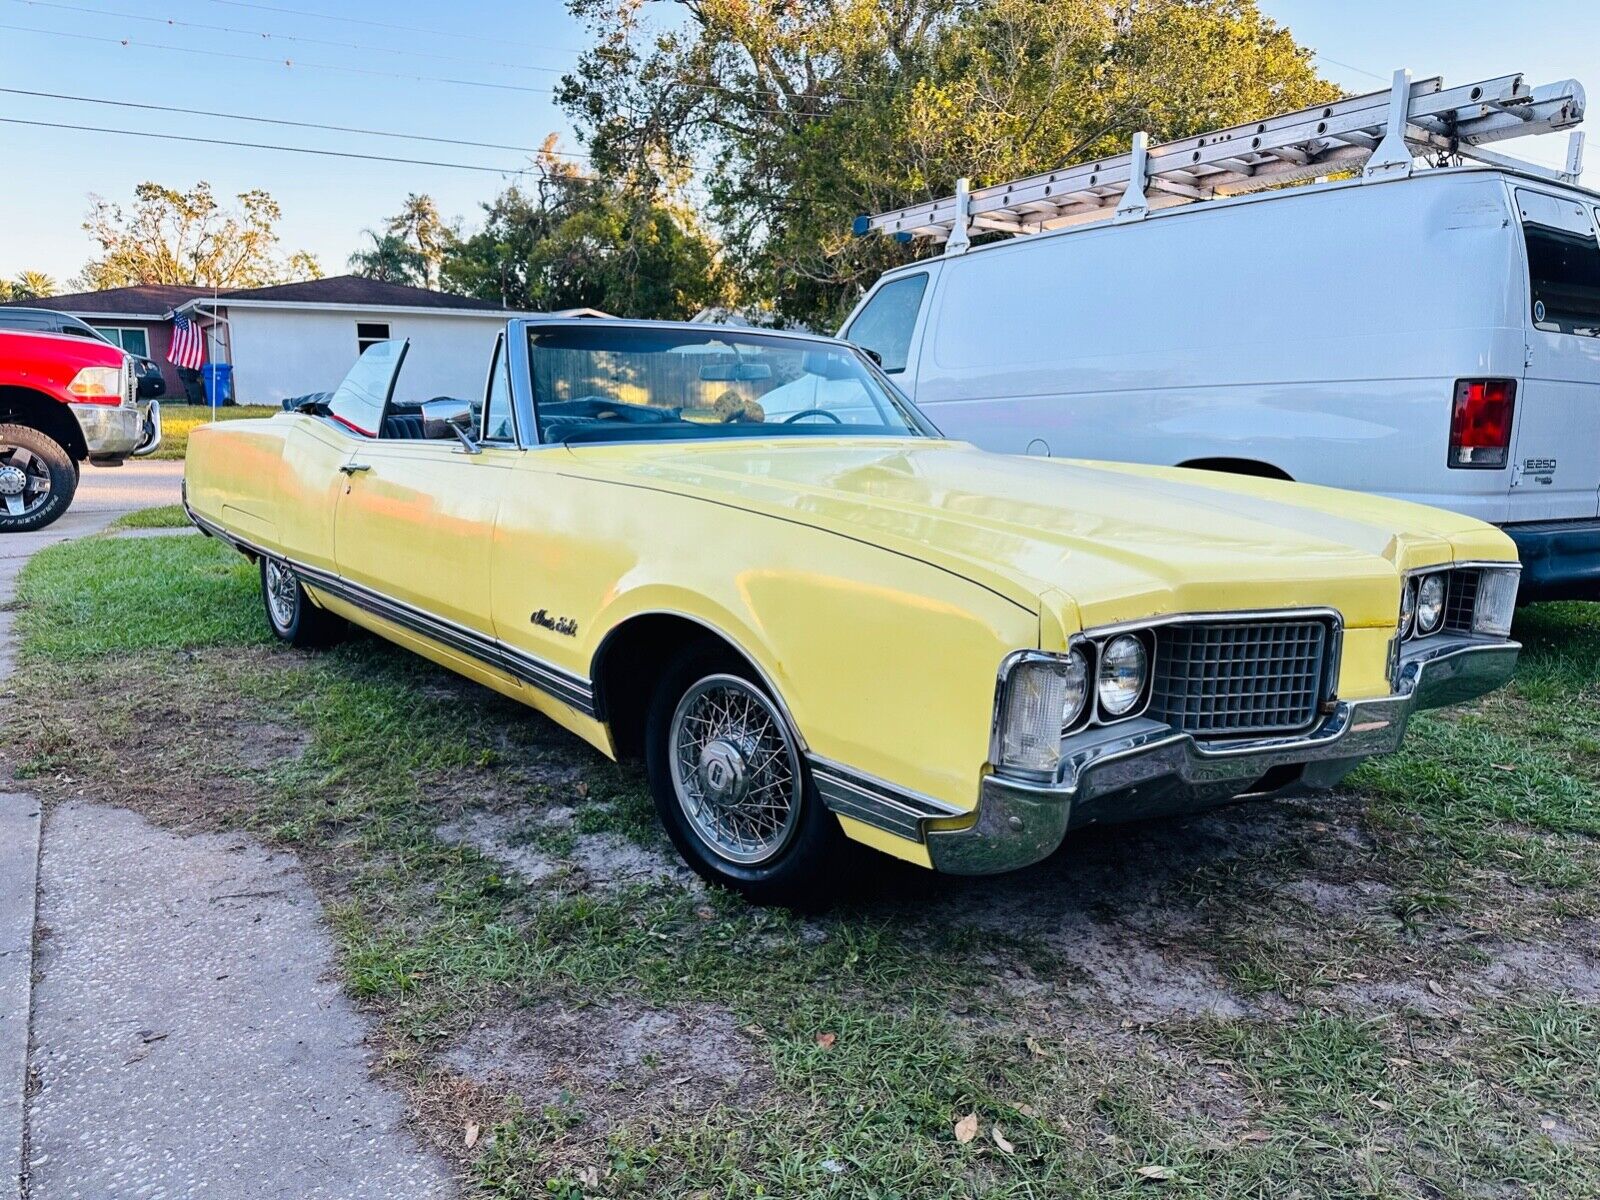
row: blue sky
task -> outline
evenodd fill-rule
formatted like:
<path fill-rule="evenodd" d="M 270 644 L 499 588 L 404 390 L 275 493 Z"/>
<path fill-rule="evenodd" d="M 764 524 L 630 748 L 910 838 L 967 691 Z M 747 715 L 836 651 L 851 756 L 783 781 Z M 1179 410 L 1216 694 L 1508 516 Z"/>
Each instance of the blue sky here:
<path fill-rule="evenodd" d="M 334 5 L 298 0 L 0 0 L 0 86 L 532 147 L 553 131 L 574 151 L 570 127 L 547 92 L 586 40 L 559 0 L 455 0 L 447 5 L 416 0 L 354 0 Z M 340 271 L 363 230 L 395 210 L 409 189 L 431 192 L 445 213 L 476 223 L 480 206 L 510 175 L 436 167 L 361 162 L 0 123 L 0 153 L 8 167 L 0 195 L 0 277 L 28 268 L 45 270 L 65 282 L 93 249 L 80 228 L 91 191 L 124 203 L 141 179 L 183 186 L 203 177 L 223 196 L 256 186 L 268 189 L 283 206 L 283 247 L 314 251 L 330 273 Z M 1559 0 L 1523 6 L 1468 0 L 1261 0 L 1261 7 L 1325 57 L 1318 64 L 1325 75 L 1351 90 L 1373 90 L 1398 65 L 1458 83 L 1520 69 L 1539 82 L 1572 76 L 1600 88 L 1600 3 Z M 0 117 L 360 151 L 514 170 L 527 165 L 524 152 L 370 138 L 79 103 L 0 92 Z M 1553 164 L 1563 155 L 1562 140 L 1506 149 Z M 1600 136 L 1594 137 L 1588 182 L 1600 181 Z"/>

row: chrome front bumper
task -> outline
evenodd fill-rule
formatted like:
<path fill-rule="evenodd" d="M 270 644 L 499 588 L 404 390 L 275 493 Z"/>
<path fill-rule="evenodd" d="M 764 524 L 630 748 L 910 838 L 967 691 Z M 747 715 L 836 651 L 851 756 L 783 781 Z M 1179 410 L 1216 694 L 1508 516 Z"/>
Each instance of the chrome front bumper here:
<path fill-rule="evenodd" d="M 959 828 L 928 827 L 925 840 L 935 869 L 956 874 L 987 874 L 1019 868 L 1048 857 L 1071 828 L 1204 809 L 1241 798 L 1264 797 L 1295 788 L 1332 786 L 1363 759 L 1398 750 L 1413 712 L 1472 699 L 1502 685 L 1511 677 L 1521 647 L 1516 642 L 1454 638 L 1433 640 L 1402 658 L 1393 695 L 1339 703 L 1316 727 L 1299 735 L 1206 743 L 1154 721 L 1134 721 L 1070 738 L 1053 781 L 1029 781 L 990 773 L 983 781 L 975 822 Z"/>
<path fill-rule="evenodd" d="M 119 461 L 134 453 L 146 436 L 146 417 L 143 407 L 129 404 L 113 405 L 76 403 L 68 405 L 82 429 L 90 461 Z"/>

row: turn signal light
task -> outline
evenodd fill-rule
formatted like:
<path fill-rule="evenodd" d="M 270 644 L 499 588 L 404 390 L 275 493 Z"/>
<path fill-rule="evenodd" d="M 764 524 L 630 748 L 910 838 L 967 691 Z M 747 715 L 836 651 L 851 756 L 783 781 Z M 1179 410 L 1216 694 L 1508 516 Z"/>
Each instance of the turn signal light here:
<path fill-rule="evenodd" d="M 1500 469 L 1507 465 L 1511 440 L 1516 388 L 1514 379 L 1459 380 L 1456 385 L 1451 423 L 1448 465 L 1452 468 L 1483 469 Z"/>
<path fill-rule="evenodd" d="M 122 372 L 116 367 L 93 366 L 80 369 L 68 385 L 66 390 L 77 400 L 104 403 L 120 403 L 122 398 Z"/>

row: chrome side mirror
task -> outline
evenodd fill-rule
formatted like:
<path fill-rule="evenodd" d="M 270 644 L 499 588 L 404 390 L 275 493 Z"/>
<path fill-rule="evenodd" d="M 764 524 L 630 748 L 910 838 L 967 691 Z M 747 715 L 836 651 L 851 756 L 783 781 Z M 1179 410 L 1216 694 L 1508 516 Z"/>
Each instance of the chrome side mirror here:
<path fill-rule="evenodd" d="M 424 438 L 429 439 L 447 439 L 453 437 L 459 440 L 467 453 L 476 454 L 482 450 L 469 431 L 473 425 L 473 415 L 469 402 L 449 398 L 439 398 L 423 402 L 420 407 Z"/>

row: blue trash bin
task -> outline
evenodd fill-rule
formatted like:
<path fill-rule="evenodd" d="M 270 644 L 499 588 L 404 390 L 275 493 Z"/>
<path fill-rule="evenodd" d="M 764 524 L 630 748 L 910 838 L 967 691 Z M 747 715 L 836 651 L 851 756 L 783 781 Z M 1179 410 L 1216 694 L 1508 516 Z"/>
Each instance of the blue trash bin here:
<path fill-rule="evenodd" d="M 205 363 L 202 368 L 202 377 L 207 403 L 214 407 L 233 403 L 232 386 L 232 365 L 227 363 Z"/>

